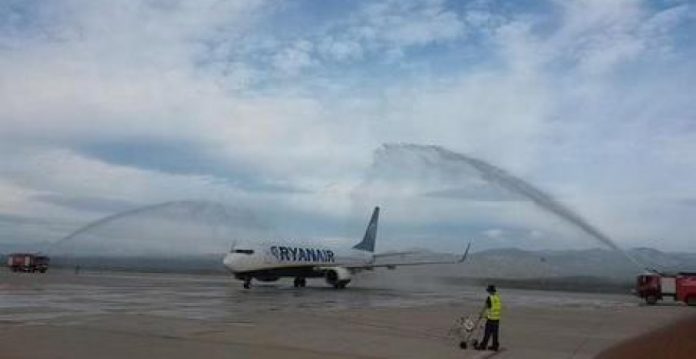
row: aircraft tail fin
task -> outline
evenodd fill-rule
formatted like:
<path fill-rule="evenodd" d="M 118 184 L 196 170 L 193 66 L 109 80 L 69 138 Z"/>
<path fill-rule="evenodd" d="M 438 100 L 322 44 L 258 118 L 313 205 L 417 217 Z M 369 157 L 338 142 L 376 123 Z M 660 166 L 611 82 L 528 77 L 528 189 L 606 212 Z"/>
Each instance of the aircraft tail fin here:
<path fill-rule="evenodd" d="M 351 248 L 370 252 L 374 252 L 378 223 L 380 209 L 379 207 L 375 207 L 368 225 L 364 236 L 361 242 Z"/>

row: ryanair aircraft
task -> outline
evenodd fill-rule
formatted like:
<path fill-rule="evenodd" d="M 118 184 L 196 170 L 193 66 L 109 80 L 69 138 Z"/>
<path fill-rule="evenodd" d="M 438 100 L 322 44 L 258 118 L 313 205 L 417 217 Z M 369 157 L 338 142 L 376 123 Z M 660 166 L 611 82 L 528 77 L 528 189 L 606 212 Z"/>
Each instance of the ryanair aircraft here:
<path fill-rule="evenodd" d="M 267 282 L 275 281 L 282 277 L 294 277 L 294 287 L 305 287 L 307 278 L 325 278 L 327 283 L 338 289 L 342 289 L 351 281 L 352 275 L 363 270 L 371 270 L 378 267 L 393 269 L 398 266 L 410 265 L 443 264 L 460 263 L 464 261 L 469 251 L 470 243 L 462 257 L 455 261 L 428 261 L 380 264 L 376 263 L 376 259 L 408 254 L 413 252 L 374 254 L 375 243 L 380 209 L 376 207 L 373 213 L 362 241 L 345 251 L 335 251 L 331 248 L 314 245 L 285 245 L 273 243 L 241 247 L 234 246 L 224 259 L 223 263 L 237 279 L 242 280 L 244 288 L 250 288 L 252 279 Z"/>

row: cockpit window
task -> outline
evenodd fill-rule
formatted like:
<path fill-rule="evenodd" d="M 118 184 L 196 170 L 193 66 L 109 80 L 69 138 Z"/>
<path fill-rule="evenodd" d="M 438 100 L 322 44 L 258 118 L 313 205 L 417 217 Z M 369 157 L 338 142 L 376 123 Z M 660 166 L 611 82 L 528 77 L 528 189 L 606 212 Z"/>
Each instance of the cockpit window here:
<path fill-rule="evenodd" d="M 236 249 L 231 252 L 235 253 L 239 253 L 246 254 L 250 255 L 254 253 L 254 251 L 250 249 Z"/>

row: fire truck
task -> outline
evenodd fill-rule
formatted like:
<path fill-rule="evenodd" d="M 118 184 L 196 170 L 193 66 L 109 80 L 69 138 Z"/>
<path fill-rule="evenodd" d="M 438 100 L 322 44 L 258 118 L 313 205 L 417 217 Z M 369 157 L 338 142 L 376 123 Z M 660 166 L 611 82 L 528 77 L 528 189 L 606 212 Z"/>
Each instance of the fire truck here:
<path fill-rule="evenodd" d="M 37 272 L 44 273 L 47 271 L 49 262 L 50 261 L 49 257 L 35 254 L 23 253 L 13 253 L 8 256 L 7 263 L 8 267 L 14 272 Z"/>
<path fill-rule="evenodd" d="M 671 298 L 675 301 L 685 303 L 691 306 L 696 306 L 696 272 L 682 272 L 674 274 L 669 274 L 655 272 L 637 275 L 635 294 L 639 297 L 645 300 L 646 304 L 651 305 L 656 304 L 658 300 L 663 300 L 666 298 Z"/>

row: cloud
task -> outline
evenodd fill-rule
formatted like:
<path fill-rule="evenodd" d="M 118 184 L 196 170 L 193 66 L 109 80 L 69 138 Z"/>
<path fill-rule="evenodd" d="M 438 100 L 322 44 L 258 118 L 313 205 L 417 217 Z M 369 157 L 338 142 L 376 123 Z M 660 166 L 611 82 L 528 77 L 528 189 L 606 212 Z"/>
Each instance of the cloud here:
<path fill-rule="evenodd" d="M 355 63 L 378 61 L 391 63 L 399 60 L 408 51 L 417 51 L 428 46 L 441 46 L 452 43 L 465 37 L 467 25 L 456 12 L 447 9 L 444 2 L 439 0 L 428 1 L 391 1 L 359 3 L 356 9 L 344 18 L 324 26 L 308 27 L 306 33 L 301 36 L 287 39 L 281 34 L 276 34 L 254 58 L 263 62 L 268 62 L 281 77 L 294 76 L 316 69 L 326 70 L 326 67 L 340 67 Z M 472 17 L 472 21 L 481 22 L 483 14 L 479 12 L 479 17 Z"/>
<path fill-rule="evenodd" d="M 505 231 L 501 229 L 488 229 L 483 232 L 484 235 L 488 237 L 496 239 L 502 237 L 505 233 Z"/>
<path fill-rule="evenodd" d="M 273 60 L 273 64 L 275 68 L 284 74 L 290 76 L 299 74 L 303 69 L 311 67 L 317 64 L 313 58 L 312 53 L 314 50 L 312 43 L 305 41 L 298 41 L 298 42 L 289 47 L 284 49 L 274 56 Z"/>
<path fill-rule="evenodd" d="M 581 71 L 593 74 L 601 74 L 616 66 L 635 60 L 642 56 L 653 56 L 669 52 L 671 41 L 667 35 L 686 18 L 690 8 L 686 5 L 679 5 L 655 12 L 648 11 L 640 2 L 632 0 L 615 1 L 610 3 L 591 0 L 593 1 L 563 2 L 561 6 L 565 19 L 565 26 L 553 36 L 551 43 L 565 60 L 577 65 Z"/>
<path fill-rule="evenodd" d="M 463 188 L 448 189 L 430 192 L 429 192 L 424 195 L 429 196 L 455 199 L 460 200 L 487 201 L 502 201 L 521 200 L 509 193 L 506 193 L 491 186 L 481 185 L 479 186 L 474 186 Z"/>
<path fill-rule="evenodd" d="M 80 196 L 71 197 L 58 194 L 38 194 L 32 198 L 39 201 L 50 203 L 64 207 L 77 209 L 78 210 L 87 212 L 116 213 L 138 206 L 135 203 L 123 200 L 94 197 Z"/>
<path fill-rule="evenodd" d="M 329 36 L 320 42 L 320 53 L 326 58 L 339 62 L 344 62 L 357 61 L 362 59 L 364 55 L 364 51 L 362 46 L 359 42 L 350 40 L 337 40 Z"/>
<path fill-rule="evenodd" d="M 463 35 L 465 31 L 465 25 L 457 13 L 447 10 L 444 5 L 444 1 L 433 0 L 424 2 L 414 1 L 388 1 L 372 4 L 364 8 L 362 15 L 355 21 L 360 25 L 354 27 L 356 34 L 362 38 L 384 44 L 389 47 L 398 47 L 396 48 L 427 45 L 434 42 L 444 42 L 454 40 Z"/>
<path fill-rule="evenodd" d="M 301 188 L 295 188 L 277 183 L 264 182 L 262 174 L 255 173 L 253 167 L 243 162 L 236 162 L 231 158 L 226 158 L 218 153 L 221 149 L 211 148 L 202 148 L 194 143 L 178 142 L 172 140 L 160 142 L 156 139 L 142 139 L 120 142 L 100 142 L 85 145 L 76 150 L 81 154 L 108 163 L 117 165 L 164 172 L 170 174 L 208 176 L 218 181 L 225 182 L 236 187 L 251 191 L 292 192 L 300 192 Z"/>
<path fill-rule="evenodd" d="M 345 216 L 352 226 L 373 206 L 376 198 L 352 196 L 370 172 L 371 152 L 385 142 L 410 142 L 441 145 L 492 162 L 556 194 L 623 243 L 647 243 L 658 235 L 675 248 L 690 248 L 692 206 L 674 205 L 694 197 L 696 133 L 693 123 L 695 70 L 693 66 L 693 7 L 689 2 L 601 1 L 584 0 L 498 6 L 497 2 L 396 1 L 360 2 L 349 5 L 283 4 L 261 1 L 150 2 L 111 3 L 69 0 L 46 3 L 11 0 L 0 5 L 0 179 L 0 214 L 37 220 L 71 224 L 84 223 L 124 203 L 145 204 L 191 198 L 253 204 L 298 214 L 297 234 L 310 230 L 310 221 L 336 225 Z M 475 235 L 494 227 L 519 235 L 541 231 L 548 238 L 577 236 L 560 224 L 487 187 L 451 181 L 413 181 L 424 174 L 405 171 L 389 181 L 404 194 L 383 208 L 394 222 L 385 224 L 385 244 L 398 247 L 400 235 L 412 233 L 411 242 L 437 235 L 444 246 L 454 245 L 463 232 Z M 35 227 L 23 227 L 12 236 L 30 238 Z M 389 188 L 389 183 L 375 183 L 374 192 Z"/>

